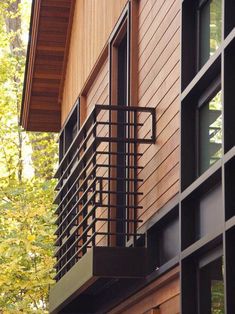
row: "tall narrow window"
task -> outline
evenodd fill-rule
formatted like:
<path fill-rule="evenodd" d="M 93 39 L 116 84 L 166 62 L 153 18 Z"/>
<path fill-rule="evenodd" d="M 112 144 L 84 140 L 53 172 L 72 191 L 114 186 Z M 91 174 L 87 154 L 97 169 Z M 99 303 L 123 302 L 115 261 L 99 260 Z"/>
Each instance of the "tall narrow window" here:
<path fill-rule="evenodd" d="M 212 0 L 206 1 L 204 0 L 200 2 L 199 9 L 199 67 L 201 68 L 206 62 L 214 53 L 219 47 L 221 43 L 222 29 L 222 0 Z"/>
<path fill-rule="evenodd" d="M 59 144 L 59 160 L 61 161 L 77 134 L 79 130 L 80 126 L 80 108 L 79 101 L 77 101 L 67 120 L 63 129 L 60 135 Z"/>
<path fill-rule="evenodd" d="M 113 155 L 110 158 L 110 164 L 114 164 L 114 169 L 109 172 L 113 179 L 110 183 L 110 189 L 114 191 L 114 196 L 110 198 L 110 203 L 117 207 L 111 211 L 111 216 L 115 221 L 110 228 L 111 232 L 115 234 L 115 236 L 111 238 L 111 245 L 124 246 L 129 239 L 127 235 L 130 232 L 129 227 L 129 213 L 128 211 L 129 203 L 130 186 L 128 181 L 131 176 L 129 152 L 130 152 L 130 144 L 128 141 L 130 134 L 129 126 L 130 118 L 129 114 L 125 107 L 129 105 L 129 71 L 130 47 L 129 43 L 130 41 L 128 21 L 129 16 L 127 11 L 112 37 L 110 44 L 111 54 L 110 73 L 111 73 L 110 96 L 110 103 L 118 108 L 115 112 L 112 113 L 111 118 L 115 124 L 112 128 L 111 133 L 117 138 L 117 142 L 109 147 Z"/>
<path fill-rule="evenodd" d="M 206 102 L 202 104 L 199 108 L 199 161 L 199 175 L 203 173 L 206 170 L 219 159 L 221 158 L 222 154 L 222 110 L 221 91 L 219 91 L 213 98 Z"/>
<path fill-rule="evenodd" d="M 118 164 L 117 173 L 117 178 L 118 176 L 117 185 L 118 196 L 117 199 L 117 204 L 119 209 L 117 212 L 117 232 L 121 234 L 117 236 L 117 245 L 122 246 L 124 245 L 125 241 L 126 224 L 123 222 L 126 217 L 126 176 L 126 145 L 124 141 L 117 142 L 117 152 L 119 153 L 117 157 L 117 166 Z M 117 98 L 117 106 L 127 106 L 127 35 L 125 35 L 119 45 L 117 50 L 118 54 L 118 75 Z M 123 139 L 126 137 L 126 129 L 125 125 L 126 121 L 126 115 L 125 111 L 118 111 L 117 123 L 118 121 L 117 134 L 118 138 Z"/>
<path fill-rule="evenodd" d="M 199 264 L 199 285 L 198 289 L 199 293 L 199 313 L 208 314 L 215 314 L 213 313 L 223 314 L 225 313 L 224 308 L 224 273 L 223 258 L 221 255 L 220 257 L 205 264 L 200 266 L 200 261 Z"/>

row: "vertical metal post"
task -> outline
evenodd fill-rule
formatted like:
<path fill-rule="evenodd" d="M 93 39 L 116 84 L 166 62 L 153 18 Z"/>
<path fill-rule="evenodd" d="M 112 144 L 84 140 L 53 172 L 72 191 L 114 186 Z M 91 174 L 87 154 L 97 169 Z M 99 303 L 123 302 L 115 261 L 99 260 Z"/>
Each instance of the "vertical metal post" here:
<path fill-rule="evenodd" d="M 96 141 L 94 141 L 92 152 L 92 154 L 94 154 L 92 162 L 92 165 L 95 170 L 94 171 L 94 179 L 95 179 L 92 191 L 95 192 L 96 188 L 96 167 L 95 169 L 96 163 Z M 96 207 L 93 209 L 92 220 L 93 221 L 95 221 L 92 228 L 92 242 L 92 246 L 95 246 L 96 238 L 94 235 L 96 231 L 96 223 L 95 219 L 96 217 Z M 97 118 L 97 112 L 96 108 L 94 111 L 93 122 L 95 126 L 94 129 L 93 134 L 95 140 L 97 136 L 97 124 L 96 126 Z M 96 206 L 96 195 L 95 194 L 93 205 Z"/>
<path fill-rule="evenodd" d="M 137 195 L 138 183 L 137 178 L 138 180 L 138 167 L 137 169 L 138 162 L 138 158 L 137 151 L 138 153 L 137 140 L 137 130 L 138 132 L 137 125 L 137 119 L 138 119 L 137 115 L 137 111 L 134 111 L 134 122 L 133 120 L 134 126 L 134 167 L 134 192 L 135 194 L 133 195 L 134 199 L 134 210 L 133 208 L 134 216 L 133 214 L 134 220 L 134 238 L 133 245 L 136 246 L 137 239 L 136 235 L 137 231 L 137 210 L 138 200 Z"/>

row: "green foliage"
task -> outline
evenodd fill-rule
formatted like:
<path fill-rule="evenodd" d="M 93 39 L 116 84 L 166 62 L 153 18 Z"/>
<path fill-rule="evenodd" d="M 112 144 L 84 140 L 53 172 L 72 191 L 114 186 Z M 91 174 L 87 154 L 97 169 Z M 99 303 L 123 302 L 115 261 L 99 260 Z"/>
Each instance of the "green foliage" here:
<path fill-rule="evenodd" d="M 53 282 L 53 269 L 54 259 L 52 258 L 54 237 L 53 234 L 54 230 L 53 225 L 54 218 L 52 208 L 52 190 L 54 185 L 52 181 L 44 183 L 32 180 L 32 182 L 26 181 L 21 184 L 16 184 L 5 187 L 1 192 L 0 196 L 3 201 L 0 206 L 0 271 L 0 307 L 4 313 L 15 313 L 19 312 L 28 313 L 45 313 L 47 308 L 48 300 L 48 291 L 49 287 Z"/>
<path fill-rule="evenodd" d="M 15 313 L 48 313 L 48 293 L 53 280 L 54 273 L 53 266 L 55 262 L 53 255 L 54 231 L 55 231 L 52 201 L 54 197 L 54 191 L 55 181 L 52 177 L 57 159 L 57 138 L 56 134 L 40 133 L 26 134 L 19 125 L 19 118 L 23 86 L 23 81 L 27 33 L 31 0 L 8 0 L 0 2 L 0 313 L 6 314 Z"/>

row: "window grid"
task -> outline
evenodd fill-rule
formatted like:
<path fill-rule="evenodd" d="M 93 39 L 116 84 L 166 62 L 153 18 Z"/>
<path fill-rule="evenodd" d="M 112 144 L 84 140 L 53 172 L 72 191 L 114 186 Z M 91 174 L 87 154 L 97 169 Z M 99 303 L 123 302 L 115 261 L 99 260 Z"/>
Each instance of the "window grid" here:
<path fill-rule="evenodd" d="M 181 275 L 181 314 L 205 314 L 200 311 L 198 280 L 196 275 L 200 258 L 205 253 L 221 245 L 223 258 L 224 284 L 224 310 L 217 313 L 235 313 L 235 302 L 233 294 L 235 287 L 235 272 L 234 268 L 235 258 L 234 248 L 235 232 L 235 150 L 235 128 L 234 124 L 235 111 L 232 99 L 234 99 L 234 86 L 235 76 L 234 72 L 235 60 L 235 23 L 234 19 L 235 7 L 234 1 L 228 0 L 222 0 L 222 38 L 221 45 L 199 70 L 199 55 L 198 20 L 196 1 L 184 0 L 182 4 L 182 30 L 181 95 L 181 185 L 179 211 L 180 215 L 181 247 L 180 259 Z M 199 128 L 194 114 L 199 111 L 199 100 L 201 96 L 210 86 L 211 82 L 219 76 L 221 77 L 222 121 L 222 151 L 221 158 L 205 171 L 198 176 L 198 167 L 196 155 L 198 151 L 198 142 L 197 135 Z M 200 199 L 209 190 L 221 183 L 221 226 L 216 230 L 199 239 L 195 237 L 190 237 L 187 233 L 185 227 L 191 220 L 191 228 L 195 228 L 196 219 L 192 212 L 194 199 Z M 205 1 L 201 1 L 200 5 L 205 5 Z M 222 285 L 218 288 L 223 290 Z M 187 135 L 191 140 L 187 139 Z"/>

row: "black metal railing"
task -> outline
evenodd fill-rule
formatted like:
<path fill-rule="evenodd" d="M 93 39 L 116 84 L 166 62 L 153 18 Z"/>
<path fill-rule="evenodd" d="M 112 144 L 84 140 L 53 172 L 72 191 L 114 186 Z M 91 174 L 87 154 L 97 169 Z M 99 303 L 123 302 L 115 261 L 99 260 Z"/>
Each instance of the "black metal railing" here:
<path fill-rule="evenodd" d="M 134 247 L 139 235 L 137 231 L 138 219 L 137 211 L 141 208 L 138 204 L 138 196 L 142 193 L 138 192 L 138 182 L 142 181 L 138 177 L 138 173 L 141 168 L 138 164 L 138 158 L 142 155 L 138 151 L 138 144 L 150 144 L 154 142 L 156 137 L 155 130 L 156 117 L 154 108 L 138 107 L 128 107 L 109 105 L 96 105 L 74 139 L 61 161 L 56 174 L 58 181 L 57 187 L 58 193 L 54 202 L 58 204 L 56 212 L 58 216 L 56 222 L 58 226 L 56 233 L 57 237 L 56 244 L 57 248 L 56 255 L 57 260 L 56 267 L 57 271 L 56 276 L 57 281 L 93 246 L 126 246 L 128 241 L 132 239 Z"/>

